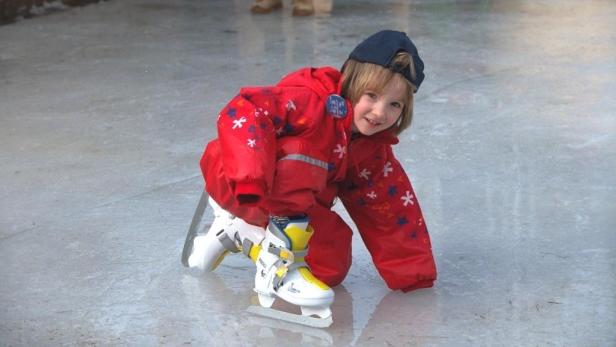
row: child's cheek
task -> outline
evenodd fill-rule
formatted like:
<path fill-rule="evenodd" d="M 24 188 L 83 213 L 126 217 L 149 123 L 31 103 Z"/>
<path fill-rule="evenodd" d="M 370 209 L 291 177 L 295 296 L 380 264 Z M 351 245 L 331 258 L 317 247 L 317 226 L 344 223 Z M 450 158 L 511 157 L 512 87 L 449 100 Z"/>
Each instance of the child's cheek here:
<path fill-rule="evenodd" d="M 351 123 L 351 128 L 352 132 L 358 132 L 358 128 L 357 127 L 355 118 L 354 117 Z"/>

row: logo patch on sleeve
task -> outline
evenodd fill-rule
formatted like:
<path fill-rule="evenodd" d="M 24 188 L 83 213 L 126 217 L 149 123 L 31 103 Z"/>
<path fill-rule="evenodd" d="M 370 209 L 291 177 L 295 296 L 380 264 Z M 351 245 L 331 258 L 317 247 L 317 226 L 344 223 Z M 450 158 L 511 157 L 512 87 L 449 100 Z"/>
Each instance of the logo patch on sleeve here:
<path fill-rule="evenodd" d="M 346 117 L 347 113 L 347 107 L 345 99 L 340 96 L 336 94 L 331 94 L 327 99 L 326 103 L 326 107 L 327 113 L 331 116 L 335 118 L 341 119 Z"/>

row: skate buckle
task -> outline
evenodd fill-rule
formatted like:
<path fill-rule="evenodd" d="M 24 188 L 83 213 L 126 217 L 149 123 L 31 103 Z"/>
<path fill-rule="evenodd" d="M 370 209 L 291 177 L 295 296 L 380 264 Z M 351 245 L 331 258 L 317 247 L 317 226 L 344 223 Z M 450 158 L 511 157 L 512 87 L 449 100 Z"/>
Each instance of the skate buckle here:
<path fill-rule="evenodd" d="M 295 257 L 293 252 L 285 248 L 275 246 L 270 244 L 268 248 L 268 252 L 275 255 L 280 258 L 287 263 L 293 263 Z"/>
<path fill-rule="evenodd" d="M 224 229 L 221 229 L 216 235 L 218 239 L 223 246 L 224 248 L 233 253 L 237 253 L 241 251 L 241 246 L 238 245 L 238 242 L 228 236 Z"/>
<path fill-rule="evenodd" d="M 282 284 L 283 284 L 283 280 L 284 278 L 287 274 L 289 270 L 287 266 L 284 263 L 276 268 L 274 280 L 273 278 L 273 288 L 277 291 Z"/>

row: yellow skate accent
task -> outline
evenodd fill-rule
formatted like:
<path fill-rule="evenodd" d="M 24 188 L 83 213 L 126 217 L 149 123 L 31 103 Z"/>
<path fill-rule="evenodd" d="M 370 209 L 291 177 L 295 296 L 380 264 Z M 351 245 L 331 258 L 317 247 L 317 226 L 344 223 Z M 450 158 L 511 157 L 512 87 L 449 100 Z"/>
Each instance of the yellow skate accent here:
<path fill-rule="evenodd" d="M 288 272 L 288 268 L 285 266 L 280 266 L 282 267 L 278 267 L 276 271 L 276 276 L 280 278 L 284 277 L 287 273 Z"/>
<path fill-rule="evenodd" d="M 279 254 L 280 258 L 284 260 L 288 260 L 293 261 L 294 259 L 294 254 L 283 249 L 281 249 Z"/>
<path fill-rule="evenodd" d="M 225 250 L 216 260 L 213 265 L 212 270 L 213 271 L 218 267 L 225 257 L 229 252 L 228 250 Z"/>
<path fill-rule="evenodd" d="M 308 245 L 308 241 L 309 241 L 314 231 L 310 225 L 307 229 L 303 229 L 297 226 L 292 225 L 285 228 L 284 232 L 291 242 L 291 250 L 302 250 L 306 249 Z"/>
<path fill-rule="evenodd" d="M 249 251 L 249 256 L 252 260 L 252 261 L 256 263 L 260 252 L 261 250 L 261 246 L 259 245 L 253 245 Z"/>
<path fill-rule="evenodd" d="M 304 267 L 302 267 L 298 269 L 298 270 L 304 279 L 313 284 L 317 286 L 322 290 L 326 290 L 330 289 L 329 286 L 324 283 L 315 277 L 308 268 Z"/>

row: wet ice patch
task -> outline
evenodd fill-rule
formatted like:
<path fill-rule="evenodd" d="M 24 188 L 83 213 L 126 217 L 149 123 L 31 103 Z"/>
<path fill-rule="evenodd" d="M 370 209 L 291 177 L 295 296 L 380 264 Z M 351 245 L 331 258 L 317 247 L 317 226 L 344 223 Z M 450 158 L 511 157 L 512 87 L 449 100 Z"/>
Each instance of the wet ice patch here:
<path fill-rule="evenodd" d="M 443 104 L 441 103 L 446 103 L 450 100 L 447 97 L 443 96 L 433 96 L 435 95 L 431 96 L 430 97 L 428 100 L 429 102 Z"/>
<path fill-rule="evenodd" d="M 438 123 L 440 124 L 435 124 L 430 131 L 430 135 L 435 136 L 446 136 L 451 134 L 451 129 L 450 125 L 442 123 Z"/>
<path fill-rule="evenodd" d="M 581 143 L 573 144 L 569 144 L 566 146 L 572 149 L 581 149 L 597 145 L 602 143 L 610 139 L 613 136 L 610 134 L 605 134 L 598 136 L 594 136 L 587 140 Z"/>

